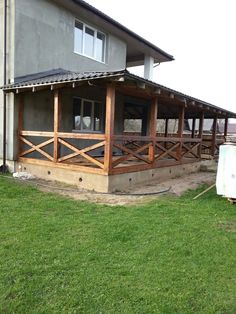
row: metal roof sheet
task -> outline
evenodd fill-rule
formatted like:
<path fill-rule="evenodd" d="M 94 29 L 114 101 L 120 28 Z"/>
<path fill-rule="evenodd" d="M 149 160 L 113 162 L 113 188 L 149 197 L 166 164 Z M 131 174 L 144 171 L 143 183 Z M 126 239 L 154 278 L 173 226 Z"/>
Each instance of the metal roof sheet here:
<path fill-rule="evenodd" d="M 2 89 L 7 92 L 14 91 L 18 89 L 27 89 L 40 86 L 44 86 L 60 84 L 64 83 L 64 84 L 81 81 L 90 80 L 109 78 L 122 77 L 134 80 L 138 82 L 142 82 L 148 85 L 166 92 L 172 93 L 177 96 L 183 97 L 190 101 L 194 101 L 199 104 L 214 109 L 227 113 L 231 118 L 236 118 L 236 113 L 232 112 L 216 106 L 209 103 L 185 94 L 175 90 L 154 82 L 143 78 L 138 76 L 131 73 L 126 70 L 99 72 L 74 72 L 61 69 L 54 70 L 43 72 L 16 78 L 14 83 L 3 86 Z"/>

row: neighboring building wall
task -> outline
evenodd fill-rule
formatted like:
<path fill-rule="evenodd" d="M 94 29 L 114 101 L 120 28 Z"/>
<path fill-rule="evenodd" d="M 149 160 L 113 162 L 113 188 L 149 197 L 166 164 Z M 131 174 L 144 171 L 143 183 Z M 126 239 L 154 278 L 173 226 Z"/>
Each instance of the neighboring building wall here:
<path fill-rule="evenodd" d="M 67 70 L 78 71 L 95 71 L 118 70 L 125 68 L 126 60 L 126 44 L 108 33 L 106 51 L 107 49 L 106 63 L 101 63 L 75 53 L 74 52 L 74 29 L 75 17 L 72 13 L 63 8 L 58 6 L 51 1 L 41 0 L 22 0 L 16 2 L 16 37 L 15 52 L 15 77 L 44 71 L 59 68 L 63 68 Z M 107 34 L 108 30 L 97 28 Z M 84 21 L 90 25 L 96 27 L 89 21 Z M 78 20 L 81 17 L 77 16 Z"/>

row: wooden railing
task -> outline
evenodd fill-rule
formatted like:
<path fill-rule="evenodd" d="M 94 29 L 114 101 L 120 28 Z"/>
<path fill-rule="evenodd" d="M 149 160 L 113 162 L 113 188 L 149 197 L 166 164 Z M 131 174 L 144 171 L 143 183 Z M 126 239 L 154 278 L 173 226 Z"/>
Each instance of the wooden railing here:
<path fill-rule="evenodd" d="M 214 143 L 212 140 L 212 136 L 210 135 L 204 135 L 202 141 L 202 154 L 210 156 L 217 157 L 219 154 L 219 146 L 223 144 L 225 141 L 224 136 L 220 135 L 217 135 L 216 140 Z"/>
<path fill-rule="evenodd" d="M 113 169 L 124 166 L 124 163 L 131 162 L 138 162 L 139 164 L 138 169 L 140 169 L 142 163 L 145 167 L 143 168 L 153 168 L 159 165 L 171 164 L 170 163 L 171 160 L 174 164 L 180 162 L 183 158 L 187 159 L 200 159 L 200 153 L 199 148 L 201 143 L 201 139 L 184 138 L 162 137 L 157 137 L 153 138 L 148 136 L 126 136 L 120 135 L 113 137 L 113 147 L 118 149 L 118 156 L 113 158 L 113 162 L 112 165 Z M 154 151 L 154 155 L 149 153 L 150 149 Z"/>
<path fill-rule="evenodd" d="M 21 151 L 19 153 L 19 159 L 22 160 L 30 159 L 31 161 L 36 160 L 42 160 L 55 163 L 62 166 L 71 165 L 81 167 L 84 169 L 97 169 L 104 173 L 104 154 L 106 143 L 106 138 L 105 134 L 71 133 L 58 132 L 55 137 L 55 132 L 25 131 L 21 131 L 19 135 Z M 154 168 L 182 162 L 189 162 L 200 158 L 200 151 L 201 139 L 195 138 L 160 137 L 120 135 L 114 135 L 112 138 L 112 148 L 111 173 L 120 173 Z M 55 154 L 55 147 L 59 150 Z"/>
<path fill-rule="evenodd" d="M 28 131 L 21 131 L 20 134 L 19 139 L 21 143 L 20 145 L 21 149 L 19 153 L 19 159 L 26 158 L 30 154 L 38 152 L 45 160 L 50 161 L 59 164 L 76 164 L 76 158 L 81 157 L 88 162 L 86 166 L 99 168 L 102 169 L 104 168 L 103 158 L 101 160 L 91 155 L 91 152 L 98 148 L 100 149 L 105 146 L 105 134 L 92 134 L 74 133 L 70 133 L 58 132 L 55 140 L 55 136 L 54 132 Z M 90 141 L 91 145 L 81 148 L 74 144 L 69 141 L 71 140 L 79 140 Z M 60 147 L 59 152 L 58 151 L 55 159 L 55 144 Z M 25 144 L 31 148 L 28 149 L 22 149 L 22 144 Z M 37 138 L 37 141 L 41 139 L 40 143 L 35 144 L 34 138 Z M 38 158 L 32 156 L 31 161 Z M 63 149 L 68 151 L 63 153 L 62 154 Z M 42 140 L 47 137 L 46 141 Z M 79 144 L 79 141 L 76 143 Z M 84 164 L 81 165 L 84 167 Z"/>

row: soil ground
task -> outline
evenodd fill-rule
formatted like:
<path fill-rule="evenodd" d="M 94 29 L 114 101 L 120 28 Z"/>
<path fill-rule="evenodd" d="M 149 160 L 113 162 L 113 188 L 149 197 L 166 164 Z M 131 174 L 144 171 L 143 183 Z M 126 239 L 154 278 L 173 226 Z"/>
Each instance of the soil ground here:
<path fill-rule="evenodd" d="M 32 184 L 36 184 L 40 190 L 48 192 L 53 192 L 61 194 L 79 200 L 83 200 L 97 203 L 101 204 L 116 205 L 124 205 L 147 202 L 157 198 L 161 195 L 168 193 L 173 194 L 179 196 L 188 190 L 192 190 L 203 184 L 207 184 L 209 185 L 215 183 L 215 172 L 210 171 L 208 172 L 201 172 L 189 174 L 177 178 L 165 180 L 161 183 L 157 183 L 156 181 L 149 182 L 135 187 L 131 190 L 127 190 L 125 194 L 121 193 L 115 193 L 111 194 L 99 193 L 91 191 L 83 190 L 78 189 L 72 186 L 65 185 L 57 182 L 46 181 L 37 179 L 31 180 Z"/>

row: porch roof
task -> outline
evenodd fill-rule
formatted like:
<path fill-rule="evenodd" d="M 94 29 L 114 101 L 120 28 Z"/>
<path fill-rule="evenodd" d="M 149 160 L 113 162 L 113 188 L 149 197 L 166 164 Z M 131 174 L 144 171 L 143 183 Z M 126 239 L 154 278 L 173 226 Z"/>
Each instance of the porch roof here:
<path fill-rule="evenodd" d="M 36 91 L 40 89 L 45 89 L 49 87 L 53 89 L 58 87 L 71 86 L 75 87 L 77 82 L 90 81 L 101 81 L 116 82 L 117 86 L 122 87 L 126 86 L 131 82 L 137 84 L 137 97 L 141 94 L 146 95 L 150 98 L 158 95 L 159 102 L 163 105 L 167 104 L 181 104 L 192 108 L 192 112 L 197 112 L 200 110 L 205 110 L 207 119 L 216 116 L 220 118 L 236 118 L 236 113 L 224 109 L 216 106 L 209 103 L 185 94 L 162 85 L 145 79 L 131 73 L 126 70 L 103 72 L 73 72 L 62 69 L 53 70 L 16 78 L 14 83 L 3 86 L 2 88 L 4 92 L 13 92 L 17 93 L 29 90 Z"/>

